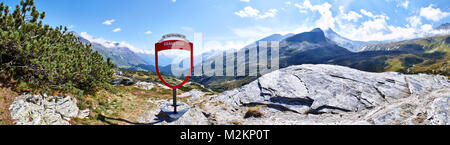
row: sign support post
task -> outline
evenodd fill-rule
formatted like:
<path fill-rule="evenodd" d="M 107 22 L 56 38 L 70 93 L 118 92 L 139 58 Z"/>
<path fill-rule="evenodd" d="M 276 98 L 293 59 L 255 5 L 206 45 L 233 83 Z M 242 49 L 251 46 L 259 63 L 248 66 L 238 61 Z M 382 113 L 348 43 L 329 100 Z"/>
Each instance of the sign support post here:
<path fill-rule="evenodd" d="M 161 108 L 161 111 L 165 113 L 170 119 L 175 120 L 179 118 L 185 113 L 189 110 L 189 107 L 185 107 L 180 110 L 176 110 L 178 106 L 187 106 L 186 104 L 181 102 L 177 104 L 176 95 L 176 89 L 177 89 L 184 85 L 189 79 L 192 73 L 193 65 L 193 43 L 188 41 L 185 36 L 181 34 L 168 34 L 163 36 L 161 40 L 157 43 L 155 45 L 155 63 L 156 71 L 160 80 L 167 86 L 172 89 L 173 93 L 173 100 L 172 104 L 168 103 L 164 104 Z M 160 72 L 158 64 L 158 55 L 160 51 L 164 51 L 165 50 L 182 50 L 189 51 L 190 53 L 190 62 L 191 62 L 190 66 L 189 73 L 183 82 L 175 86 L 170 84 L 164 80 Z M 171 37 L 174 37 L 183 39 L 185 40 L 164 40 Z M 168 110 L 171 105 L 173 108 L 173 112 Z"/>
<path fill-rule="evenodd" d="M 173 89 L 173 100 L 174 114 L 177 114 L 177 107 L 176 94 L 176 89 Z"/>

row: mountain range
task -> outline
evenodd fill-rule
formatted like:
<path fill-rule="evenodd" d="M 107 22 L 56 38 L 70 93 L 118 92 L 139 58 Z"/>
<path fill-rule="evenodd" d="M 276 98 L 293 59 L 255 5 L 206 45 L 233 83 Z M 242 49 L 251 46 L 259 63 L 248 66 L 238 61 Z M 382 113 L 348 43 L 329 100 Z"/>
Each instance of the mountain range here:
<path fill-rule="evenodd" d="M 449 45 L 450 39 L 450 35 L 445 35 L 443 36 L 437 36 L 389 43 L 383 43 L 366 46 L 364 51 L 343 57 L 333 59 L 329 61 L 330 64 L 334 64 L 348 66 L 362 70 L 374 72 L 383 72 L 388 71 L 408 73 L 418 73 L 439 74 L 449 76 L 450 63 L 450 54 L 449 56 L 450 49 Z"/>
<path fill-rule="evenodd" d="M 280 41 L 280 68 L 283 68 L 294 65 L 307 64 L 332 64 L 352 67 L 361 70 L 374 72 L 393 71 L 407 72 L 411 73 L 418 72 L 428 72 L 446 75 L 448 74 L 448 44 L 448 35 L 440 36 L 421 38 L 396 42 L 379 42 L 373 41 L 369 42 L 357 41 L 351 40 L 340 35 L 331 29 L 324 30 L 317 28 L 310 31 L 297 34 L 274 34 L 258 40 L 235 52 L 235 56 L 240 52 L 245 51 L 245 63 L 238 65 L 243 65 L 247 68 L 259 64 L 248 59 L 249 52 L 259 51 L 258 43 L 264 41 Z M 155 71 L 154 60 L 154 54 L 138 52 L 134 52 L 129 48 L 114 44 L 115 47 L 107 47 L 101 44 L 90 41 L 80 36 L 78 36 L 82 42 L 92 44 L 92 49 L 102 54 L 105 58 L 110 57 L 114 64 L 120 68 L 135 70 Z M 241 86 L 258 78 L 258 76 L 236 77 L 214 77 L 198 76 L 191 78 L 194 80 L 219 91 L 222 91 Z M 225 51 L 209 51 L 195 57 L 195 65 L 204 62 L 211 64 L 214 69 L 215 56 L 224 55 Z M 171 75 L 171 65 L 173 58 L 168 56 L 160 55 L 160 70 L 167 75 Z M 449 30 L 450 23 L 446 23 L 433 29 L 435 30 Z M 248 73 L 248 69 L 246 69 L 244 73 Z M 238 66 L 235 65 L 236 72 Z M 423 66 L 418 70 L 418 66 Z M 411 68 L 415 65 L 416 69 Z M 434 66 L 429 68 L 425 66 Z"/>
<path fill-rule="evenodd" d="M 91 48 L 93 51 L 97 51 L 105 57 L 103 58 L 110 58 L 116 66 L 126 68 L 139 65 L 146 64 L 146 62 L 138 56 L 132 51 L 128 48 L 126 47 L 122 47 L 117 43 L 113 44 L 114 47 L 107 47 L 99 43 L 92 42 L 85 38 L 78 35 L 78 34 L 74 33 L 79 39 L 79 40 L 85 44 L 91 44 Z"/>
<path fill-rule="evenodd" d="M 434 29 L 436 30 L 450 30 L 450 23 L 445 23 L 443 24 L 442 24 L 439 26 Z"/>
<path fill-rule="evenodd" d="M 324 33 L 321 29 L 317 28 L 309 32 L 306 32 L 293 35 L 288 35 L 284 37 L 280 37 L 279 35 L 272 35 L 278 37 L 273 37 L 269 36 L 268 38 L 278 38 L 279 44 L 279 60 L 280 68 L 284 68 L 292 65 L 305 64 L 315 64 L 326 63 L 330 59 L 351 54 L 352 52 L 338 45 L 326 37 Z M 262 74 L 258 74 L 258 76 L 248 76 L 244 77 L 240 76 L 231 77 L 227 76 L 203 76 L 191 77 L 193 80 L 198 82 L 218 91 L 223 91 L 242 86 L 258 78 Z M 238 71 L 237 67 L 245 67 L 246 74 L 248 74 L 248 69 L 251 65 L 253 67 L 260 64 L 249 59 L 249 52 L 259 52 L 259 47 L 256 45 L 250 45 L 233 54 L 236 55 L 245 51 L 245 58 L 236 58 L 235 63 L 235 72 Z M 205 64 L 214 64 L 215 59 L 208 59 Z M 245 60 L 245 64 L 237 64 L 237 60 Z M 267 37 L 256 42 L 267 40 Z M 268 50 L 272 49 L 268 45 Z M 207 74 L 209 72 L 203 72 Z M 270 58 L 269 54 L 268 58 Z"/>
<path fill-rule="evenodd" d="M 83 36 L 78 34 L 75 32 L 69 32 L 76 36 L 82 43 L 87 44 L 91 44 L 91 49 L 94 51 L 98 51 L 105 59 L 110 58 L 113 63 L 119 68 L 140 71 L 149 71 L 154 72 L 156 71 L 155 64 L 155 54 L 152 53 L 132 51 L 129 47 L 121 45 L 119 42 L 106 41 L 105 44 L 99 43 L 95 41 L 91 41 Z M 171 65 L 176 58 L 162 54 L 159 54 L 159 68 L 161 72 L 167 75 L 171 75 Z M 211 50 L 203 53 L 199 56 L 195 56 L 194 62 L 200 62 L 200 56 L 205 60 L 212 57 L 224 52 L 222 51 Z"/>
<path fill-rule="evenodd" d="M 144 71 L 148 71 L 155 72 L 156 70 L 154 66 L 154 55 L 145 55 L 141 53 L 137 53 L 133 51 L 129 48 L 121 45 L 117 42 L 112 42 L 108 41 L 108 47 L 103 44 L 91 41 L 75 32 L 70 32 L 73 34 L 84 44 L 90 44 L 93 51 L 96 51 L 102 55 L 105 59 L 110 58 L 113 63 L 119 68 L 130 69 L 128 70 Z M 170 66 L 161 66 L 160 71 L 166 74 L 170 74 L 171 70 L 170 71 Z"/>
<path fill-rule="evenodd" d="M 420 73 L 439 74 L 449 76 L 449 60 L 448 51 L 450 51 L 448 44 L 450 41 L 450 35 L 421 38 L 397 42 L 381 43 L 352 41 L 340 36 L 331 29 L 326 31 L 317 28 L 309 32 L 306 32 L 290 36 L 280 40 L 280 69 L 294 65 L 309 64 L 331 64 L 351 67 L 360 70 L 372 72 L 380 72 L 391 71 L 407 73 Z M 193 80 L 203 84 L 219 92 L 242 86 L 258 78 L 260 76 L 233 77 L 211 76 L 213 77 L 204 76 L 192 78 Z M 250 62 L 248 59 L 248 54 L 251 49 L 260 49 L 257 46 L 242 48 L 240 51 L 246 51 L 246 74 L 249 66 L 257 65 L 257 62 Z M 345 48 L 337 44 L 347 44 L 352 47 Z M 341 40 L 346 43 L 339 43 L 335 40 Z M 368 48 L 381 48 L 379 49 L 366 49 Z M 215 60 L 206 60 L 211 62 Z"/>

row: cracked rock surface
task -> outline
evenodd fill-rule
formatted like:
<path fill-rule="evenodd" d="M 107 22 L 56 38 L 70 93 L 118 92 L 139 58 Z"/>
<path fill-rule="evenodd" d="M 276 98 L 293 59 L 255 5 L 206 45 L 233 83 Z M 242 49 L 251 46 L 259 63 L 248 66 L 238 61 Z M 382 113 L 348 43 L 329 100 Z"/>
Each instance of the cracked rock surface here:
<path fill-rule="evenodd" d="M 450 87 L 447 78 L 442 76 L 424 75 L 403 75 L 396 73 L 372 73 L 360 71 L 340 66 L 328 65 L 299 65 L 276 71 L 261 77 L 257 80 L 239 89 L 226 92 L 217 96 L 215 99 L 237 106 L 237 105 L 255 103 L 281 106 L 290 110 L 301 113 L 306 111 L 316 114 L 325 113 L 354 112 L 378 106 L 414 95 L 423 95 L 432 90 Z"/>
<path fill-rule="evenodd" d="M 10 106 L 11 115 L 16 125 L 70 125 L 69 121 L 74 117 L 83 118 L 89 116 L 89 110 L 82 110 L 80 111 L 76 104 L 77 103 L 76 99 L 69 96 L 58 96 L 36 95 L 26 94 L 16 98 Z"/>
<path fill-rule="evenodd" d="M 326 124 L 446 124 L 450 124 L 449 113 L 450 84 L 447 77 L 421 74 L 417 75 L 405 75 L 397 73 L 371 73 L 340 66 L 328 65 L 300 65 L 281 69 L 265 75 L 253 82 L 240 88 L 224 92 L 218 95 L 208 96 L 189 100 L 188 104 L 192 106 L 195 115 L 184 118 L 192 121 L 198 118 L 204 124 Z M 263 106 L 257 109 L 263 116 L 255 117 L 243 118 L 250 107 Z M 163 124 L 182 124 L 190 121 L 183 120 Z"/>
<path fill-rule="evenodd" d="M 160 114 L 160 105 L 172 101 L 154 98 L 147 100 L 153 107 L 144 111 L 137 120 L 139 123 L 155 125 L 177 125 L 238 124 L 261 125 L 308 124 L 358 124 L 391 125 L 396 124 L 407 125 L 411 124 L 428 125 L 450 125 L 449 109 L 450 103 L 450 85 L 448 77 L 422 74 L 416 75 L 407 75 L 396 73 L 371 73 L 340 66 L 328 65 L 300 65 L 281 69 L 265 75 L 247 85 L 215 95 L 209 95 L 197 90 L 183 93 L 179 97 L 183 98 L 191 109 L 178 120 L 166 120 Z M 68 125 L 71 118 L 78 117 L 82 118 L 89 116 L 89 110 L 79 110 L 76 99 L 69 96 L 23 95 L 16 98 L 10 106 L 11 115 L 16 124 L 33 125 Z M 155 86 L 147 83 L 139 83 L 143 86 Z"/>

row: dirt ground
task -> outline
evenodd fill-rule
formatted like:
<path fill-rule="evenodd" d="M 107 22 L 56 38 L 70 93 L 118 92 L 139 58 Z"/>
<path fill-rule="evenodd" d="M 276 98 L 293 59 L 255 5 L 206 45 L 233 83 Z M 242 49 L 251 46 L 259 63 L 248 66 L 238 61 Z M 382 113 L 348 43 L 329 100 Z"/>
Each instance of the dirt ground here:
<path fill-rule="evenodd" d="M 9 109 L 10 104 L 14 101 L 14 98 L 18 96 L 18 94 L 10 89 L 8 88 L 1 88 L 0 86 L 0 125 L 13 125 L 14 122 L 11 117 Z"/>

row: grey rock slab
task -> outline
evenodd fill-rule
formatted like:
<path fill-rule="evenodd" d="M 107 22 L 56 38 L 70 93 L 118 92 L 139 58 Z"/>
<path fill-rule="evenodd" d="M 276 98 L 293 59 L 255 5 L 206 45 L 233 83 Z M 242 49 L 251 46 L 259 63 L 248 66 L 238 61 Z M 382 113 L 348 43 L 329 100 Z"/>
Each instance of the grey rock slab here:
<path fill-rule="evenodd" d="M 182 93 L 181 95 L 177 95 L 177 97 L 182 97 L 180 98 L 191 96 L 193 98 L 199 98 L 205 95 L 205 93 L 195 89 L 192 90 L 188 92 Z"/>
<path fill-rule="evenodd" d="M 68 121 L 73 117 L 77 117 L 79 114 L 79 110 L 76 104 L 77 100 L 69 96 L 58 96 L 36 95 L 26 94 L 16 98 L 10 106 L 11 115 L 13 120 L 16 125 L 70 125 Z"/>
<path fill-rule="evenodd" d="M 389 102 L 394 102 L 399 99 L 406 98 L 414 94 L 422 94 L 431 90 L 448 87 L 450 86 L 446 77 L 430 75 L 405 75 L 397 73 L 375 73 L 365 72 L 341 66 L 327 65 L 300 65 L 281 69 L 265 75 L 253 82 L 240 88 L 224 92 L 218 95 L 214 99 L 228 104 L 236 108 L 236 107 L 248 104 L 263 104 L 280 106 L 295 112 L 304 113 L 305 107 L 309 108 L 309 113 L 331 113 L 354 112 L 373 108 Z"/>

